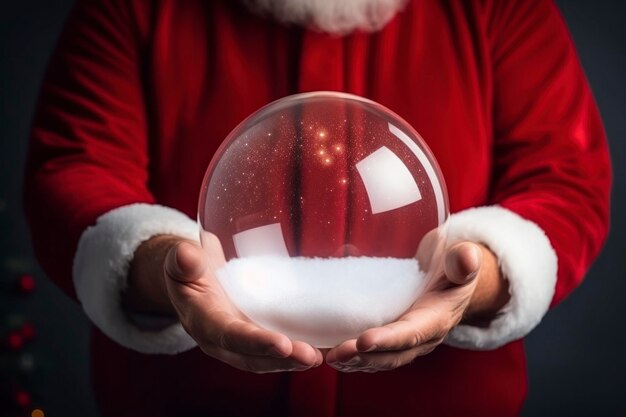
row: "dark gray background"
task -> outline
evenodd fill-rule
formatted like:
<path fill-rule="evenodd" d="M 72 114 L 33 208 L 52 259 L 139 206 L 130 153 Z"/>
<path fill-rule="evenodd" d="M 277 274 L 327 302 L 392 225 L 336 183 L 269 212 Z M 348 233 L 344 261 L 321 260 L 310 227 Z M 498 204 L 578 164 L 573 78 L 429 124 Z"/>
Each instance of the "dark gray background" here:
<path fill-rule="evenodd" d="M 605 249 L 578 290 L 545 318 L 542 324 L 527 339 L 530 393 L 524 412 L 524 416 L 555 415 L 582 416 L 626 416 L 626 360 L 624 356 L 626 304 L 621 300 L 626 293 L 626 273 L 621 262 L 625 258 L 626 214 L 626 85 L 626 9 L 620 1 L 559 0 L 559 5 L 570 28 L 604 120 L 611 147 L 614 172 L 612 230 Z M 37 339 L 23 350 L 35 357 L 35 371 L 23 381 L 34 396 L 34 404 L 41 406 L 48 416 L 97 416 L 88 379 L 88 324 L 79 308 L 47 280 L 33 259 L 20 201 L 23 164 L 30 122 L 38 89 L 45 66 L 72 1 L 23 0 L 18 2 L 2 2 L 0 13 L 0 282 L 0 331 L 5 331 L 8 320 L 17 315 L 36 324 Z M 37 292 L 31 296 L 17 296 L 4 288 L 4 284 L 12 282 L 17 275 L 25 272 L 33 273 L 37 281 Z M 0 372 L 6 371 L 6 361 L 16 358 L 1 351 Z"/>

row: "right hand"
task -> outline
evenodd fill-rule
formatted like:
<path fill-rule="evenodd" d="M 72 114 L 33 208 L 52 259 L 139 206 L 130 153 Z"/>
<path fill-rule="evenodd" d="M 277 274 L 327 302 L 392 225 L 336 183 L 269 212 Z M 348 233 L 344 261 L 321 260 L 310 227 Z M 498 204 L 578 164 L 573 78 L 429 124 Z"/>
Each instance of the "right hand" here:
<path fill-rule="evenodd" d="M 206 253 L 196 242 L 170 237 L 162 251 L 163 264 L 162 273 L 166 294 L 184 328 L 206 354 L 238 369 L 258 373 L 306 370 L 320 365 L 323 361 L 322 353 L 310 345 L 299 341 L 292 341 L 285 335 L 262 328 L 252 322 L 233 305 L 212 273 Z M 216 238 L 217 244 L 210 248 L 211 263 L 215 265 L 215 259 L 224 263 L 224 254 Z M 160 258 L 156 253 L 146 257 L 151 261 Z"/>

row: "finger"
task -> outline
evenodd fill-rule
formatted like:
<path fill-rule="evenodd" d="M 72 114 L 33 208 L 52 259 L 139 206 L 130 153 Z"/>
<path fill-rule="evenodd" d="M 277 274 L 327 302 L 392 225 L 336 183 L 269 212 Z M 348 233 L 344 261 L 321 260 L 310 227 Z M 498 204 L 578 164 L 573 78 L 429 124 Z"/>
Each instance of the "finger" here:
<path fill-rule="evenodd" d="M 293 347 L 292 343 L 285 335 L 262 328 L 252 323 L 226 316 L 219 315 L 219 316 L 212 315 L 211 319 L 205 321 L 205 329 L 209 326 L 213 325 L 213 331 L 209 330 L 205 330 L 209 341 L 215 343 L 222 348 L 237 353 L 249 355 L 257 355 L 262 356 L 267 355 L 279 358 L 287 357 L 293 354 Z M 302 347 L 298 353 L 298 358 L 306 359 L 315 358 L 315 352 L 309 345 L 310 351 L 303 351 Z"/>
<path fill-rule="evenodd" d="M 289 357 L 292 353 L 292 343 L 285 335 L 265 329 L 240 319 L 228 312 L 208 308 L 210 301 L 199 299 L 190 298 L 185 306 L 181 308 L 182 312 L 178 314 L 186 331 L 197 341 L 200 346 L 214 346 L 240 354 L 263 356 L 271 356 L 279 358 Z"/>
<path fill-rule="evenodd" d="M 440 343 L 437 341 L 432 341 L 413 348 L 400 351 L 386 352 L 360 353 L 344 361 L 331 364 L 331 366 L 340 371 L 345 372 L 354 372 L 358 371 L 365 372 L 375 372 L 392 370 L 408 364 L 413 361 L 416 357 L 425 355 L 431 352 Z"/>
<path fill-rule="evenodd" d="M 260 356 L 269 356 L 277 358 L 286 358 L 293 354 L 296 361 L 307 364 L 314 363 L 317 356 L 315 349 L 308 345 L 304 347 L 298 344 L 294 355 L 294 347 L 291 341 L 285 335 L 262 328 L 248 321 L 244 316 L 232 309 L 225 295 L 206 291 L 202 296 L 173 297 L 173 303 L 182 324 L 185 329 L 198 343 L 202 347 L 216 346 L 222 349 L 238 354 Z"/>
<path fill-rule="evenodd" d="M 358 352 L 387 351 L 394 351 L 410 349 L 435 339 L 442 338 L 449 330 L 438 312 L 430 308 L 423 308 L 417 307 L 397 321 L 384 326 L 367 330 L 355 341 Z"/>
<path fill-rule="evenodd" d="M 166 258 L 164 268 L 167 277 L 176 281 L 186 283 L 198 280 L 204 273 L 207 267 L 206 256 L 200 247 L 192 242 L 182 241 L 168 251 Z"/>
<path fill-rule="evenodd" d="M 470 242 L 462 242 L 454 245 L 449 249 L 445 257 L 444 270 L 447 279 L 453 283 L 461 285 L 471 281 L 477 276 L 482 260 L 482 252 L 479 246 Z"/>
<path fill-rule="evenodd" d="M 292 352 L 289 357 L 294 360 L 302 364 L 307 365 L 316 366 L 320 365 L 323 361 L 323 356 L 320 351 L 309 344 L 301 341 L 292 341 Z"/>
<path fill-rule="evenodd" d="M 275 358 L 264 356 L 243 355 L 214 346 L 207 349 L 202 350 L 212 357 L 238 369 L 244 371 L 258 373 L 269 373 L 291 371 L 303 371 L 319 365 L 315 363 L 304 364 L 290 357 L 286 358 Z"/>
<path fill-rule="evenodd" d="M 326 362 L 331 365 L 334 363 L 344 362 L 349 360 L 359 353 L 359 352 L 356 346 L 357 339 L 352 339 L 346 341 L 335 347 L 329 350 L 326 354 Z"/>

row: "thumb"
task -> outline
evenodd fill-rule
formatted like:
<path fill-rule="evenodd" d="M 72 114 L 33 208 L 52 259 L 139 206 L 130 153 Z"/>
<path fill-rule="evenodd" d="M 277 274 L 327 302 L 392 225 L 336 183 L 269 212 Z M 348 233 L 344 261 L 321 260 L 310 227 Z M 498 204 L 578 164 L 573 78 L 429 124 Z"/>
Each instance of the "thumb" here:
<path fill-rule="evenodd" d="M 207 267 L 205 252 L 197 244 L 187 241 L 180 241 L 167 252 L 164 268 L 166 276 L 173 280 L 185 283 L 195 281 L 203 275 Z"/>
<path fill-rule="evenodd" d="M 478 274 L 482 261 L 482 251 L 478 244 L 470 242 L 462 242 L 454 245 L 447 251 L 444 263 L 444 273 L 450 282 L 461 285 L 465 284 L 473 280 Z"/>

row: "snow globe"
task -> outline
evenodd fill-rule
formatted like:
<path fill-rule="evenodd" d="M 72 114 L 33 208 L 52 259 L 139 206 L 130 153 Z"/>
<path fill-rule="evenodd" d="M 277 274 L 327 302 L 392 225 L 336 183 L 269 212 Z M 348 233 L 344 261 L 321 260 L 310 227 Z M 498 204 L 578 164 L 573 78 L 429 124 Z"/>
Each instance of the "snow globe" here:
<path fill-rule="evenodd" d="M 418 133 L 404 120 L 384 106 L 358 96 L 335 92 L 314 92 L 289 96 L 270 103 L 244 120 L 228 135 L 208 166 L 200 193 L 198 217 L 202 245 L 207 254 L 212 272 L 236 307 L 251 320 L 259 325 L 321 348 L 334 346 L 367 330 L 393 321 L 403 314 L 420 295 L 432 275 L 441 272 L 448 204 L 444 180 L 434 156 Z"/>

